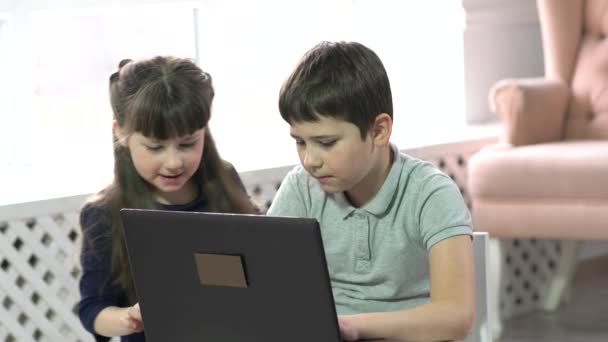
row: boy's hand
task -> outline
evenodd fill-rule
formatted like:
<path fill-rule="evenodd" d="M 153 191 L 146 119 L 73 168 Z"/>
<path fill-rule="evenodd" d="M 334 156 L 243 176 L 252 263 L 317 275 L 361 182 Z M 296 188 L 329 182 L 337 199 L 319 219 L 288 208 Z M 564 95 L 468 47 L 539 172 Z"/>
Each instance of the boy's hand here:
<path fill-rule="evenodd" d="M 360 339 L 358 328 L 355 323 L 351 316 L 346 316 L 342 315 L 338 316 L 338 320 L 340 332 L 343 341 L 356 341 Z"/>
<path fill-rule="evenodd" d="M 144 327 L 143 326 L 143 322 L 139 305 L 138 303 L 130 307 L 126 308 L 125 315 L 121 318 L 121 322 L 129 329 L 134 333 L 143 331 Z"/>

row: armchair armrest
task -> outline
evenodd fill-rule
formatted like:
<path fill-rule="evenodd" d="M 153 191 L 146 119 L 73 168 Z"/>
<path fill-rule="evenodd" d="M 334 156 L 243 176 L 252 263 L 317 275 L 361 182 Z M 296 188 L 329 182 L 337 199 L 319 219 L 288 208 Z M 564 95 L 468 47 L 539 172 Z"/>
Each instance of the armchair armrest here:
<path fill-rule="evenodd" d="M 540 143 L 561 140 L 563 135 L 564 124 L 569 95 L 569 87 L 562 79 L 530 78 L 528 79 L 507 79 L 497 82 L 490 91 L 489 100 L 491 109 L 496 112 L 504 123 L 502 141 L 515 146 Z"/>

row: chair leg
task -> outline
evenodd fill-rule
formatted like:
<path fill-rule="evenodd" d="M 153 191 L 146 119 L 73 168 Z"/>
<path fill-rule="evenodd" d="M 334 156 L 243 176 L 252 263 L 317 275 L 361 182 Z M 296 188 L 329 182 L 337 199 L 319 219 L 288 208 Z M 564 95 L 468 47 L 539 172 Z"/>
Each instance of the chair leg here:
<path fill-rule="evenodd" d="M 573 240 L 564 240 L 561 245 L 561 254 L 558 263 L 557 269 L 550 284 L 545 298 L 543 304 L 543 310 L 548 311 L 555 311 L 562 301 L 567 298 L 578 260 L 578 253 L 580 246 L 580 242 Z"/>
<path fill-rule="evenodd" d="M 503 267 L 503 252 L 500 239 L 490 238 L 488 247 L 489 275 L 488 304 L 489 309 L 488 318 L 489 327 L 492 334 L 492 340 L 495 341 L 499 339 L 502 333 L 502 318 L 500 310 L 500 298 Z"/>

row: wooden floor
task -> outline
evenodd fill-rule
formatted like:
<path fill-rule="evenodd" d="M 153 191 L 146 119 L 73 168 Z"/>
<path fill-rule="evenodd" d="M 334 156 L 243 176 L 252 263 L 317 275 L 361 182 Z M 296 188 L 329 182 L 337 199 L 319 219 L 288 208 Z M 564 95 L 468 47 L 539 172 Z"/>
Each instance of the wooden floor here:
<path fill-rule="evenodd" d="M 551 313 L 537 312 L 514 318 L 505 322 L 503 335 L 499 342 L 538 342 L 542 341 L 563 342 L 608 342 L 608 255 L 587 260 L 578 265 L 574 281 L 572 297 L 570 302 L 562 306 L 555 312 Z"/>

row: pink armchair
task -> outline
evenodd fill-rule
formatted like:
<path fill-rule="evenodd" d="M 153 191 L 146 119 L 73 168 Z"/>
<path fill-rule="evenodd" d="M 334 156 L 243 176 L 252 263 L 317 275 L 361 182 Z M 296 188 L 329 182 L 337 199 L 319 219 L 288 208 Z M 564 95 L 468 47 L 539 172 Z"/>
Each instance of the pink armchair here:
<path fill-rule="evenodd" d="M 504 277 L 500 270 L 505 261 L 497 239 L 515 239 L 524 238 L 565 240 L 560 249 L 560 257 L 555 276 L 541 305 L 545 310 L 555 310 L 564 297 L 576 265 L 578 240 L 608 239 L 608 38 L 608 0 L 538 0 L 545 65 L 545 77 L 536 79 L 509 79 L 498 82 L 492 89 L 489 96 L 490 105 L 503 121 L 504 131 L 499 144 L 484 149 L 471 158 L 468 167 L 468 187 L 472 200 L 472 212 L 476 231 L 488 231 L 493 240 L 490 252 L 494 259 L 494 315 L 498 317 L 493 324 L 494 336 L 499 335 L 501 330 L 499 309 L 501 281 Z"/>

